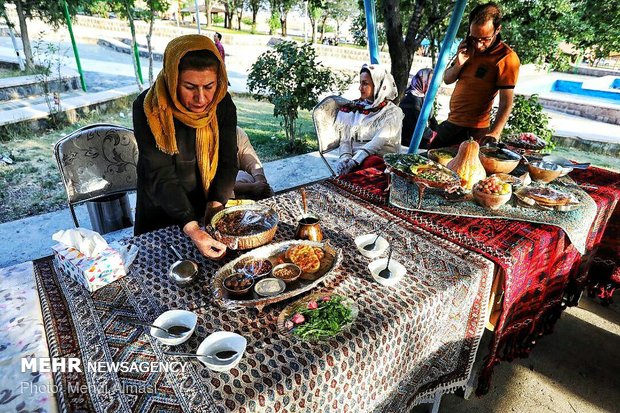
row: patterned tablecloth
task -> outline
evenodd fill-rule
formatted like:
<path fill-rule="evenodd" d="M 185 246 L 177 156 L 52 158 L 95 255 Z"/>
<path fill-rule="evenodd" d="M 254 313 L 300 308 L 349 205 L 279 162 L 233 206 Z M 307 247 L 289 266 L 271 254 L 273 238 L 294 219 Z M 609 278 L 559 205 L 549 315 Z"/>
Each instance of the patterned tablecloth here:
<path fill-rule="evenodd" d="M 122 315 L 152 321 L 164 310 L 176 308 L 190 309 L 198 313 L 198 325 L 193 337 L 174 351 L 194 351 L 205 337 L 217 330 L 235 331 L 248 339 L 248 348 L 239 365 L 227 373 L 211 372 L 196 360 L 186 361 L 185 373 L 161 372 L 131 373 L 96 372 L 54 374 L 60 410 L 109 412 L 129 411 L 348 412 L 376 411 L 401 412 L 416 404 L 464 385 L 469 377 L 485 322 L 494 265 L 480 255 L 442 239 L 326 183 L 308 189 L 311 209 L 321 214 L 325 237 L 344 254 L 343 264 L 320 290 L 341 294 L 354 300 L 359 308 L 359 315 L 352 325 L 331 340 L 307 342 L 277 331 L 277 316 L 288 302 L 269 306 L 260 314 L 253 309 L 225 310 L 211 304 L 208 279 L 225 263 L 239 255 L 231 252 L 222 262 L 204 260 L 178 228 L 168 228 L 128 240 L 141 249 L 129 275 L 91 295 L 55 268 L 50 258 L 35 261 L 34 271 L 43 310 L 50 353 L 54 357 L 79 357 L 84 362 L 107 361 L 179 361 L 162 353 L 170 348 L 159 343 L 141 329 L 118 321 Z M 408 268 L 407 276 L 394 288 L 383 287 L 372 281 L 367 268 L 369 262 L 354 249 L 353 237 L 376 229 L 391 221 L 399 224 L 390 226 L 386 234 L 394 248 L 393 257 Z M 182 254 L 200 263 L 201 282 L 185 289 L 171 284 L 164 275 L 174 258 L 164 247 L 165 242 L 175 244 Z M 266 200 L 278 210 L 281 220 L 275 241 L 292 239 L 299 200 L 298 193 L 292 192 Z"/>
<path fill-rule="evenodd" d="M 495 329 L 489 352 L 479 378 L 478 395 L 487 393 L 494 365 L 500 362 L 527 356 L 540 336 L 551 332 L 565 305 L 576 305 L 581 293 L 592 276 L 587 274 L 592 262 L 596 264 L 600 294 L 605 294 L 610 278 L 619 273 L 620 255 L 617 232 L 620 209 L 620 174 L 594 167 L 585 170 L 575 170 L 569 175 L 579 184 L 585 184 L 584 188 L 596 203 L 597 210 L 592 225 L 586 235 L 585 254 L 580 254 L 561 229 L 555 226 L 502 219 L 485 219 L 407 211 L 388 204 L 388 176 L 383 173 L 384 168 L 371 168 L 353 173 L 332 181 L 335 185 L 367 201 L 375 203 L 385 210 L 434 234 L 482 254 L 496 263 L 500 269 L 498 276 L 503 289 L 500 314 L 495 324 Z"/>

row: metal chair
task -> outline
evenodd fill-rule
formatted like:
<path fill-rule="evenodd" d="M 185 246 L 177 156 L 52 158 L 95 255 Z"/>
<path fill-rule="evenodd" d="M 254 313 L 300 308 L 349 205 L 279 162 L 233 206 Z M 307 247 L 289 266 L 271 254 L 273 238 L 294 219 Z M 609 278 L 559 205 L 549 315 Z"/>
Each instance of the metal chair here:
<path fill-rule="evenodd" d="M 68 199 L 68 204 L 76 227 L 80 227 L 75 213 L 74 206 L 88 201 L 92 201 L 108 196 L 125 193 L 137 189 L 137 171 L 138 149 L 133 130 L 125 127 L 109 124 L 92 124 L 84 127 L 62 138 L 55 144 L 54 151 L 57 164 L 63 180 Z"/>
<path fill-rule="evenodd" d="M 350 101 L 340 96 L 328 96 L 316 105 L 312 112 L 312 116 L 318 141 L 319 153 L 321 157 L 331 172 L 332 176 L 336 176 L 335 172 L 323 154 L 338 149 L 340 142 L 340 137 L 334 127 L 334 124 L 339 108 Z"/>

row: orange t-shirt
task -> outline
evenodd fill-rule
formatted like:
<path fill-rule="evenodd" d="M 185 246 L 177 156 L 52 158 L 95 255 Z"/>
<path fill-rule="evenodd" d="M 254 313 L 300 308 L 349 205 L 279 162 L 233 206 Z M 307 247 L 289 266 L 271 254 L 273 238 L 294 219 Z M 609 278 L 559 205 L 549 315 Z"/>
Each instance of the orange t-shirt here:
<path fill-rule="evenodd" d="M 484 53 L 475 55 L 468 59 L 460 71 L 456 85 L 450 101 L 450 110 L 448 121 L 462 127 L 477 128 L 485 128 L 490 126 L 490 115 L 493 102 L 499 89 L 514 89 L 518 77 L 520 62 L 516 53 L 502 41 L 499 41 L 496 46 Z"/>

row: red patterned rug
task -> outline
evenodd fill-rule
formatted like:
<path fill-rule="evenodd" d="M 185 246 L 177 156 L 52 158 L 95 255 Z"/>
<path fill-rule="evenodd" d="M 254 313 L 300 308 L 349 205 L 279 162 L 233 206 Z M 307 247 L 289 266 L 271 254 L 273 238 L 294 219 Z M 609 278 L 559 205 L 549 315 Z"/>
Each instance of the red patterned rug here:
<path fill-rule="evenodd" d="M 572 245 L 562 230 L 554 226 L 499 219 L 482 219 L 407 211 L 389 205 L 387 200 L 388 176 L 382 172 L 384 168 L 368 168 L 330 181 L 335 185 L 431 232 L 486 256 L 500 266 L 504 284 L 504 291 L 501 316 L 497 322 L 489 353 L 480 374 L 477 395 L 485 394 L 488 390 L 493 368 L 499 362 L 527 356 L 540 336 L 550 333 L 566 304 L 575 306 L 588 280 L 588 270 L 592 262 L 605 262 L 605 273 L 600 276 L 608 280 L 613 276 L 618 277 L 620 265 L 617 236 L 620 192 L 620 175 L 594 166 L 584 171 L 575 170 L 570 175 L 577 183 L 592 185 L 584 187 L 597 204 L 597 213 L 588 237 L 586 254 L 582 257 Z"/>

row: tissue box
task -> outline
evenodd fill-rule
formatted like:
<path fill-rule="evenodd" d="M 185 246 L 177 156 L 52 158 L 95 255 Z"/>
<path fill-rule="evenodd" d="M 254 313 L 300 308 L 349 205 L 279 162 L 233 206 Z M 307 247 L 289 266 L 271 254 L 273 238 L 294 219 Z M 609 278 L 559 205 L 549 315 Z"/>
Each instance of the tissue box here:
<path fill-rule="evenodd" d="M 97 257 L 89 257 L 84 255 L 77 249 L 60 244 L 57 244 L 52 247 L 57 265 L 68 275 L 77 282 L 81 284 L 91 292 L 93 292 L 102 287 L 126 275 L 122 259 L 119 252 L 111 248 L 107 248 L 100 253 Z"/>

